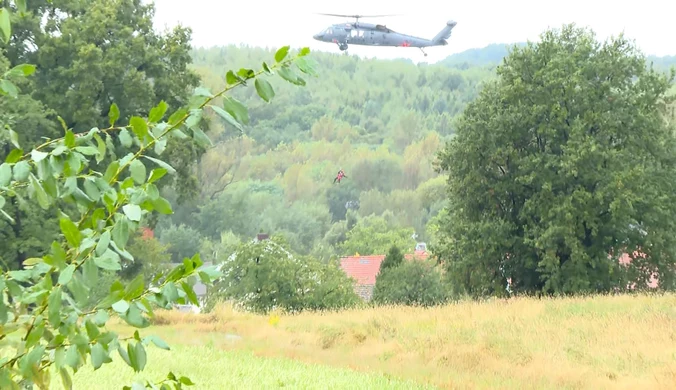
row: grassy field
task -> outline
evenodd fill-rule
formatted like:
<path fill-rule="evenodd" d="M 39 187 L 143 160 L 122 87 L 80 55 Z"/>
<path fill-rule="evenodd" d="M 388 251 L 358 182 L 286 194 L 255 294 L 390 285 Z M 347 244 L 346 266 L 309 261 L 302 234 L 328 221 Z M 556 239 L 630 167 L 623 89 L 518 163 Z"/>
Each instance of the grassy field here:
<path fill-rule="evenodd" d="M 224 351 L 212 346 L 194 346 L 176 345 L 170 352 L 150 347 L 148 351 L 148 364 L 142 373 L 136 374 L 116 355 L 113 362 L 96 371 L 89 364 L 74 376 L 74 389 L 119 390 L 125 385 L 131 385 L 134 380 L 147 380 L 156 381 L 164 379 L 170 370 L 177 375 L 186 375 L 196 383 L 185 389 L 260 389 L 279 388 L 306 389 L 329 388 L 335 389 L 354 388 L 354 383 L 359 383 L 359 389 L 419 389 L 432 388 L 409 382 L 390 378 L 386 375 L 359 373 L 349 370 L 302 363 L 288 359 L 255 357 L 252 353 L 244 351 Z M 60 379 L 54 379 L 51 389 L 62 389 Z"/>
<path fill-rule="evenodd" d="M 170 369 L 183 373 L 190 362 L 198 366 L 192 377 L 201 389 L 236 388 L 416 388 L 403 382 L 388 382 L 388 377 L 441 388 L 560 389 L 676 389 L 676 295 L 657 296 L 628 296 L 569 299 L 527 299 L 497 300 L 481 303 L 464 302 L 433 309 L 396 307 L 347 311 L 336 313 L 308 313 L 295 316 L 260 316 L 236 312 L 227 306 L 219 307 L 214 313 L 198 315 L 173 312 L 158 312 L 155 325 L 143 332 L 159 334 L 175 348 L 171 353 L 153 348 L 145 377 L 160 378 Z M 76 376 L 76 388 L 120 388 L 119 382 L 134 379 L 132 370 L 117 362 L 122 371 L 106 366 L 97 372 L 83 371 Z M 117 330 L 127 335 L 130 329 L 116 324 Z"/>

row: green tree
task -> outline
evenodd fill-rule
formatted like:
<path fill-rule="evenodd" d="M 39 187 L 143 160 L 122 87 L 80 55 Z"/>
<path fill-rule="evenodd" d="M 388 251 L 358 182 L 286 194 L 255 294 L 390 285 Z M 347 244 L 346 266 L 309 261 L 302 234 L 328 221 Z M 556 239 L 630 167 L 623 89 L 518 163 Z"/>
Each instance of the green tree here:
<path fill-rule="evenodd" d="M 58 373 L 65 388 L 72 388 L 71 373 L 77 372 L 89 359 L 95 370 L 112 361 L 111 354 L 116 352 L 137 373 L 145 368 L 147 360 L 146 348 L 150 343 L 168 350 L 167 344 L 158 337 L 151 335 L 142 338 L 138 330 L 130 338 L 122 338 L 105 327 L 111 315 L 119 317 L 131 326 L 141 329 L 149 326 L 153 308 L 171 308 L 174 303 L 198 302 L 192 287 L 198 277 L 207 284 L 220 275 L 214 268 L 203 268 L 199 255 L 183 259 L 183 264 L 156 276 L 153 289 L 144 288 L 143 276 L 139 275 L 129 283 L 114 281 L 107 296 L 97 303 L 94 310 L 85 310 L 91 289 L 96 286 L 101 272 L 121 270 L 121 258 L 134 260 L 128 249 L 130 235 L 154 212 L 172 214 L 171 205 L 159 192 L 155 183 L 165 175 L 176 172 L 167 162 L 146 154 L 156 145 L 171 137 L 207 139 L 197 125 L 205 108 L 241 127 L 246 107 L 228 99 L 222 107 L 211 105 L 214 97 L 223 95 L 235 87 L 251 82 L 261 98 L 268 103 L 275 93 L 268 81 L 260 76 L 274 71 L 295 85 L 304 83 L 289 65 L 296 60 L 302 72 L 312 73 L 304 57 L 310 50 L 304 49 L 295 56 L 289 56 L 289 46 L 277 50 L 275 61 L 258 72 L 244 68 L 237 72 L 227 71 L 228 86 L 214 96 L 206 89 L 197 91 L 188 104 L 170 112 L 166 102 L 160 101 L 145 117 L 133 115 L 125 126 L 116 125 L 121 114 L 116 103 L 111 105 L 108 118 L 110 126 L 103 129 L 96 127 L 78 135 L 64 123 L 64 137 L 46 140 L 36 147 L 23 146 L 16 131 L 10 128 L 5 131 L 13 147 L 0 166 L 0 215 L 13 223 L 17 222 L 3 210 L 7 199 L 31 199 L 43 210 L 53 206 L 57 207 L 60 236 L 51 242 L 50 252 L 41 257 L 32 257 L 23 262 L 24 270 L 2 269 L 0 276 L 0 343 L 3 353 L 0 363 L 0 387 L 10 389 L 31 387 L 48 388 L 53 371 Z M 107 156 L 110 134 L 124 132 L 128 132 L 137 150 L 119 159 L 115 158 L 100 171 L 91 168 Z M 17 98 L 18 92 L 12 79 L 34 74 L 36 66 L 28 64 L 19 64 L 0 76 L 0 100 Z M 10 8 L 0 8 L 0 37 L 6 45 L 12 36 Z M 188 378 L 170 373 L 160 384 L 179 389 L 192 383 Z M 135 388 L 160 387 L 146 382 L 135 384 Z M 16 1 L 19 13 L 25 12 L 25 1 Z"/>
<path fill-rule="evenodd" d="M 269 240 L 243 243 L 232 256 L 221 263 L 223 277 L 215 286 L 209 297 L 209 307 L 213 307 L 220 300 L 233 300 L 246 310 L 263 313 L 279 308 L 288 312 L 299 312 L 305 310 L 336 309 L 348 307 L 357 303 L 358 298 L 352 289 L 351 281 L 335 262 L 325 264 L 309 257 L 299 256 L 291 251 L 287 242 L 280 235 L 276 235 Z"/>
<path fill-rule="evenodd" d="M 391 305 L 432 306 L 442 304 L 448 299 L 447 287 L 438 268 L 436 268 L 432 262 L 420 260 L 410 260 L 392 268 L 385 269 L 378 277 L 373 292 L 373 303 L 381 305 Z"/>
<path fill-rule="evenodd" d="M 666 125 L 663 109 L 669 102 L 665 94 L 674 78 L 647 68 L 643 57 L 628 40 L 621 35 L 604 43 L 597 42 L 592 32 L 568 24 L 559 30 L 549 30 L 542 35 L 540 43 L 514 48 L 497 71 L 498 79 L 486 85 L 476 100 L 468 105 L 457 127 L 457 135 L 440 154 L 441 168 L 448 173 L 448 213 L 438 225 L 436 251 L 446 263 L 452 280 L 472 295 L 503 294 L 508 277 L 515 293 L 547 293 L 560 294 L 609 291 L 624 288 L 629 281 L 643 287 L 653 271 L 658 272 L 662 288 L 673 286 L 676 260 L 676 223 L 672 217 L 676 211 L 676 156 L 674 128 Z M 618 255 L 642 251 L 647 256 L 635 259 L 627 273 L 617 262 Z"/>
<path fill-rule="evenodd" d="M 395 268 L 402 264 L 404 260 L 404 256 L 400 250 L 397 246 L 392 246 L 389 250 L 380 266 L 379 272 L 381 273 L 385 270 Z"/>
<path fill-rule="evenodd" d="M 12 115 L 12 125 L 25 149 L 42 143 L 43 138 L 57 138 L 60 134 L 59 119 L 76 134 L 106 123 L 112 102 L 116 104 L 122 120 L 126 122 L 133 116 L 147 116 L 157 102 L 164 101 L 170 113 L 188 104 L 192 91 L 199 83 L 199 76 L 189 69 L 191 29 L 180 27 L 164 34 L 157 34 L 153 28 L 154 4 L 147 5 L 137 0 L 108 1 L 104 0 L 81 1 L 77 0 L 52 1 L 30 0 L 21 13 L 16 7 L 12 15 L 12 37 L 7 43 L 0 43 L 10 67 L 25 63 L 35 64 L 36 70 L 31 78 L 17 83 L 21 89 L 18 99 L 5 100 L 0 107 L 5 115 Z M 11 240 L 0 240 L 0 251 L 6 264 L 19 268 L 22 261 L 31 256 L 41 256 L 48 252 L 51 239 L 44 239 L 41 224 L 54 230 L 58 223 L 54 207 L 42 211 L 31 199 L 20 205 L 13 199 L 7 211 L 17 222 L 10 227 L 0 222 L 0 236 L 11 237 Z M 158 157 L 161 150 L 165 160 L 175 168 L 177 174 L 166 177 L 156 183 L 159 189 L 172 184 L 181 195 L 179 202 L 197 192 L 196 179 L 192 173 L 193 163 L 205 150 L 202 142 L 185 142 L 179 138 L 173 137 L 156 143 L 154 149 L 147 152 L 151 157 Z M 105 140 L 109 153 L 100 161 L 91 162 L 93 169 L 101 170 L 117 156 L 123 156 L 134 149 L 126 132 L 109 133 Z M 10 150 L 0 144 L 0 159 L 4 159 Z"/>
<path fill-rule="evenodd" d="M 413 250 L 415 242 L 411 237 L 415 231 L 411 228 L 402 228 L 389 223 L 384 217 L 379 217 L 372 215 L 358 220 L 357 224 L 346 234 L 346 240 L 339 245 L 341 254 L 351 255 L 357 252 L 363 255 L 378 254 L 386 253 L 391 246 L 396 246 L 400 248 Z"/>

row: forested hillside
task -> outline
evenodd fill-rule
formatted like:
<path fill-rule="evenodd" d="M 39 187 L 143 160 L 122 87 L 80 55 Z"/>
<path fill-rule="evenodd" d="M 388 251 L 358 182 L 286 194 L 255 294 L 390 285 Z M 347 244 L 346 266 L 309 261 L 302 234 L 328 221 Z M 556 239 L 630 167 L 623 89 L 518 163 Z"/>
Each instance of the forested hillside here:
<path fill-rule="evenodd" d="M 461 70 L 438 65 L 418 66 L 402 61 L 361 60 L 352 56 L 312 53 L 320 78 L 308 79 L 306 87 L 296 88 L 282 80 L 273 84 L 278 98 L 273 106 L 258 99 L 254 88 L 242 89 L 233 95 L 249 108 L 249 122 L 240 138 L 236 129 L 220 119 L 212 119 L 209 134 L 217 145 L 203 156 L 199 172 L 202 191 L 200 199 L 181 205 L 174 216 L 161 220 L 156 232 L 164 243 L 183 242 L 181 256 L 201 248 L 206 256 L 222 243 L 228 246 L 236 238 L 247 240 L 259 232 L 285 235 L 294 250 L 326 259 L 332 255 L 384 253 L 394 241 L 410 250 L 428 237 L 426 226 L 442 206 L 444 180 L 433 171 L 434 154 L 453 133 L 453 121 L 469 101 L 476 97 L 483 81 L 493 77 L 493 71 L 479 67 Z M 272 49 L 229 47 L 193 50 L 194 67 L 207 87 L 215 91 L 225 84 L 222 68 L 236 69 L 271 58 Z M 334 185 L 333 180 L 341 167 L 348 177 Z"/>
<path fill-rule="evenodd" d="M 278 94 L 274 107 L 257 98 L 255 88 L 241 89 L 233 95 L 249 108 L 249 122 L 242 133 L 220 118 L 212 118 L 209 135 L 217 145 L 202 158 L 197 175 L 202 187 L 198 199 L 179 205 L 175 215 L 162 218 L 155 231 L 161 241 L 172 246 L 175 261 L 197 250 L 210 259 L 231 250 L 239 240 L 248 240 L 260 232 L 284 235 L 294 251 L 323 259 L 341 255 L 385 253 L 393 242 L 412 251 L 417 241 L 430 241 L 429 222 L 444 205 L 445 179 L 434 172 L 435 154 L 454 133 L 454 120 L 467 104 L 476 97 L 483 82 L 494 77 L 495 65 L 506 52 L 504 45 L 493 45 L 432 65 L 415 65 L 405 61 L 362 60 L 355 56 L 312 53 L 320 78 L 309 79 L 302 89 L 280 80 L 273 84 Z M 229 46 L 217 48 L 200 48 L 192 51 L 193 67 L 210 90 L 217 90 L 225 84 L 223 69 L 235 69 L 263 61 L 274 53 L 273 49 Z M 334 185 L 333 179 L 341 167 L 348 177 Z"/>

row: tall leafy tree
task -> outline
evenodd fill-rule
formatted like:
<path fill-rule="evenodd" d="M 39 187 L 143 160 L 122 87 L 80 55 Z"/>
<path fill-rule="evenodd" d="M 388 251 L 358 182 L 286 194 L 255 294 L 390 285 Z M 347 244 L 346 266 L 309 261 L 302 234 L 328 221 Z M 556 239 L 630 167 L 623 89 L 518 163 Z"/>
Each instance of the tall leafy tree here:
<path fill-rule="evenodd" d="M 12 14 L 12 35 L 10 40 L 0 43 L 8 61 L 7 68 L 26 63 L 35 64 L 35 72 L 30 79 L 17 83 L 21 90 L 18 98 L 0 103 L 3 112 L 2 123 L 13 126 L 23 145 L 31 147 L 63 135 L 66 127 L 77 134 L 97 127 L 105 127 L 110 115 L 121 115 L 121 119 L 127 121 L 133 116 L 147 116 L 155 105 L 162 100 L 171 111 L 187 105 L 194 89 L 199 83 L 199 76 L 189 69 L 191 29 L 180 27 L 164 34 L 158 34 L 153 29 L 154 6 L 145 4 L 139 0 L 64 0 L 56 1 L 34 0 L 25 3 L 25 9 L 16 8 Z M 54 207 L 44 211 L 37 208 L 32 200 L 25 200 L 24 205 L 13 199 L 8 211 L 17 222 L 10 228 L 4 220 L 0 224 L 0 251 L 4 263 L 17 268 L 26 257 L 44 255 L 50 241 L 44 239 L 41 226 L 50 227 L 56 226 Z M 199 192 L 193 166 L 208 145 L 203 142 L 187 142 L 181 136 L 158 142 L 148 154 L 157 157 L 163 153 L 166 160 L 176 169 L 177 174 L 157 182 L 160 189 L 167 185 L 176 187 L 179 202 Z M 127 131 L 110 135 L 105 142 L 110 153 L 93 163 L 93 168 L 99 170 L 118 156 L 123 156 L 133 151 L 133 139 Z M 0 142 L 0 159 L 9 153 L 8 144 Z M 109 111 L 114 102 L 117 112 Z M 196 137 L 196 141 L 204 141 L 205 137 Z"/>
<path fill-rule="evenodd" d="M 502 294 L 510 277 L 512 290 L 518 293 L 567 293 L 609 291 L 634 282 L 641 288 L 655 271 L 663 287 L 673 286 L 676 261 L 676 152 L 673 128 L 666 124 L 663 108 L 670 102 L 666 94 L 674 77 L 653 71 L 630 41 L 621 36 L 602 43 L 596 41 L 593 32 L 569 24 L 560 29 L 545 32 L 540 43 L 514 48 L 497 71 L 498 79 L 486 85 L 478 98 L 468 105 L 457 127 L 457 135 L 439 155 L 442 169 L 448 173 L 449 216 L 440 224 L 442 242 L 438 253 L 447 263 L 451 278 L 473 295 Z M 626 273 L 618 264 L 618 255 L 636 251 L 646 255 L 636 258 Z"/>

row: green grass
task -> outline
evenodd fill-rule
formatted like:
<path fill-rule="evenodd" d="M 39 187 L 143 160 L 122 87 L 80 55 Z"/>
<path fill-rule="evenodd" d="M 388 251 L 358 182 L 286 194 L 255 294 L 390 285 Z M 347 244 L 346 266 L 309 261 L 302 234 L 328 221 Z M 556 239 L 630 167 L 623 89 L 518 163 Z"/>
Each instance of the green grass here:
<path fill-rule="evenodd" d="M 111 389 L 119 390 L 126 385 L 131 385 L 134 380 L 143 380 L 160 381 L 172 370 L 177 376 L 185 375 L 195 382 L 195 386 L 185 387 L 189 389 L 261 389 L 275 388 L 310 389 L 355 389 L 419 389 L 432 388 L 418 384 L 392 379 L 385 375 L 360 373 L 349 370 L 302 363 L 290 359 L 258 357 L 247 351 L 226 351 L 210 346 L 198 346 L 172 345 L 172 351 L 165 351 L 151 346 L 147 347 L 148 363 L 143 372 L 137 374 L 115 353 L 112 362 L 94 371 L 90 362 L 73 376 L 74 389 L 106 390 Z M 51 386 L 52 389 L 62 389 L 61 380 L 56 373 Z"/>

